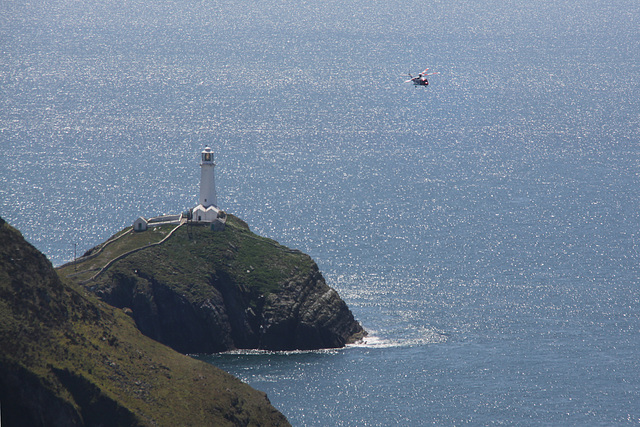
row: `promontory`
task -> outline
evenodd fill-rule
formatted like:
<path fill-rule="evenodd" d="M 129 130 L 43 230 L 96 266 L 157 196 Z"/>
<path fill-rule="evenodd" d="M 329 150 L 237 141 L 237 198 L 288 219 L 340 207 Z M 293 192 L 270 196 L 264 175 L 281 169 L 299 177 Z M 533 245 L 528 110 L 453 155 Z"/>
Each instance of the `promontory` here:
<path fill-rule="evenodd" d="M 60 268 L 58 273 L 95 294 L 105 302 L 128 313 L 142 333 L 183 353 L 211 353 L 235 349 L 302 350 L 342 347 L 363 337 L 366 333 L 336 291 L 327 285 L 315 262 L 308 255 L 252 233 L 245 222 L 234 216 L 221 212 L 222 224 L 182 220 L 175 224 L 163 225 L 145 224 L 146 231 L 138 232 L 135 226 L 123 230 L 104 243 L 92 249 L 79 259 Z"/>

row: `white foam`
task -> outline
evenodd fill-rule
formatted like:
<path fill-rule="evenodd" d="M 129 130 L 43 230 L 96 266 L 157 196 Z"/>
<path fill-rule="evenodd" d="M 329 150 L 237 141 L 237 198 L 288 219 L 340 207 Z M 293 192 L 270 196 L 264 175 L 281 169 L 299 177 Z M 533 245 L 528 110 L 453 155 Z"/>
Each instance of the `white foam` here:
<path fill-rule="evenodd" d="M 386 339 L 381 338 L 375 335 L 369 334 L 360 341 L 352 344 L 348 344 L 347 347 L 358 348 L 356 347 L 375 348 L 384 348 L 397 346 L 396 343 Z"/>
<path fill-rule="evenodd" d="M 447 341 L 448 335 L 444 333 L 431 329 L 422 328 L 416 331 L 418 336 L 416 336 L 394 340 L 390 339 L 382 338 L 371 332 L 361 341 L 356 343 L 350 344 L 346 347 L 357 348 L 382 348 L 403 347 L 441 343 Z"/>

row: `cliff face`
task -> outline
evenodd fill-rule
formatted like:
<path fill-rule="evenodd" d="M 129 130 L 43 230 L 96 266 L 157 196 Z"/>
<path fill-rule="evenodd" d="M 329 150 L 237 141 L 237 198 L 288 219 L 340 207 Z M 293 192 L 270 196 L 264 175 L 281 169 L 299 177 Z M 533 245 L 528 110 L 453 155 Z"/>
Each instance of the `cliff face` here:
<path fill-rule="evenodd" d="M 23 239 L 19 232 L 0 219 L 0 401 L 2 405 L 1 424 L 8 425 L 51 426 L 118 425 L 288 425 L 286 419 L 270 405 L 265 395 L 214 367 L 178 353 L 140 334 L 131 319 L 120 310 L 110 307 L 59 277 L 47 259 Z"/>
<path fill-rule="evenodd" d="M 106 302 L 129 312 L 143 333 L 183 353 L 210 353 L 240 348 L 278 350 L 338 348 L 366 334 L 338 293 L 327 285 L 313 260 L 308 256 L 251 233 L 245 223 L 229 214 L 225 230 L 214 232 L 203 226 L 182 226 L 161 244 L 143 249 L 120 259 L 95 276 L 98 266 L 106 264 L 107 259 L 94 263 L 95 270 L 85 271 L 89 261 L 63 267 L 62 271 L 79 281 Z M 127 241 L 143 238 L 144 233 L 167 234 L 167 230 L 158 229 L 140 233 L 129 233 L 110 245 L 129 248 L 135 246 Z M 110 257 L 119 252 L 113 248 Z M 150 234 L 145 239 L 153 240 Z M 79 273 L 70 273 L 72 268 Z"/>

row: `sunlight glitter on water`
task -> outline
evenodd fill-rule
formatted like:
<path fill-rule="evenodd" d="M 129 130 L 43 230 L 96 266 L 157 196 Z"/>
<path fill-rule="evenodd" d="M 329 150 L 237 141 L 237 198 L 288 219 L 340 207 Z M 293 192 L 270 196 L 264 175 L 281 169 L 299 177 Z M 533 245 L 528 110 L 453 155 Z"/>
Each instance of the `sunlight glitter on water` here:
<path fill-rule="evenodd" d="M 180 211 L 197 202 L 197 155 L 206 143 L 216 150 L 219 202 L 224 209 L 245 219 L 255 232 L 310 254 L 370 334 L 366 345 L 335 351 L 294 354 L 231 354 L 212 359 L 264 390 L 295 425 L 485 424 L 609 424 L 638 419 L 638 330 L 640 259 L 638 248 L 640 157 L 638 1 L 437 1 L 419 9 L 380 0 L 319 1 L 211 2 L 200 3 L 133 0 L 115 11 L 110 0 L 83 2 L 3 2 L 3 8 L 0 116 L 0 212 L 57 265 L 73 256 L 73 242 L 82 253 L 141 216 Z M 420 65 L 442 72 L 425 91 L 403 85 L 404 75 Z"/>

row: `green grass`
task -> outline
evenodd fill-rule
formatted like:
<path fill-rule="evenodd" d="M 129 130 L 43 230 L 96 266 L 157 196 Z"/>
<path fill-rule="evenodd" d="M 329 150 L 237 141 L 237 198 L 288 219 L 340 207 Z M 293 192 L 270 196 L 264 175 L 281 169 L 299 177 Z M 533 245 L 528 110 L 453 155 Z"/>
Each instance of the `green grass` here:
<path fill-rule="evenodd" d="M 211 283 L 217 278 L 223 277 L 228 278 L 248 292 L 254 300 L 270 293 L 278 292 L 286 281 L 298 276 L 308 274 L 315 262 L 307 255 L 287 248 L 270 239 L 261 237 L 251 232 L 245 223 L 229 214 L 224 231 L 212 231 L 210 227 L 201 225 L 183 226 L 162 244 L 136 252 L 114 263 L 105 272 L 87 285 L 107 286 L 111 275 L 149 277 L 168 285 L 181 294 L 189 295 L 192 300 L 201 301 L 211 296 Z M 97 258 L 79 264 L 63 266 L 59 270 L 60 274 L 76 281 L 86 280 L 96 273 L 95 267 L 105 265 L 112 258 L 130 250 L 161 239 L 159 235 L 171 230 L 159 230 L 128 234 L 112 244 Z M 87 273 L 74 274 L 76 268 Z"/>
<path fill-rule="evenodd" d="M 235 378 L 210 365 L 180 354 L 140 333 L 131 318 L 122 311 L 106 305 L 83 289 L 60 278 L 45 257 L 23 240 L 20 233 L 3 223 L 0 227 L 0 378 L 4 372 L 36 379 L 40 386 L 52 392 L 61 404 L 67 404 L 80 410 L 89 426 L 93 417 L 106 417 L 97 421 L 121 425 L 270 425 L 276 422 L 286 424 L 284 418 L 269 405 L 263 393 L 255 391 Z M 120 247 L 123 251 L 140 243 L 143 236 L 132 236 L 133 242 L 123 241 Z M 1 395 L 2 407 L 16 395 Z"/>
<path fill-rule="evenodd" d="M 151 228 L 144 232 L 132 232 L 131 226 L 123 230 L 113 236 L 106 242 L 87 251 L 87 259 L 76 264 L 70 263 L 64 265 L 58 268 L 58 272 L 64 277 L 72 277 L 75 282 L 87 280 L 94 275 L 112 259 L 122 254 L 141 247 L 161 241 L 172 230 L 177 226 L 174 225 L 166 225 Z M 125 237 L 121 235 L 128 233 Z M 97 253 L 97 256 L 92 256 Z"/>

